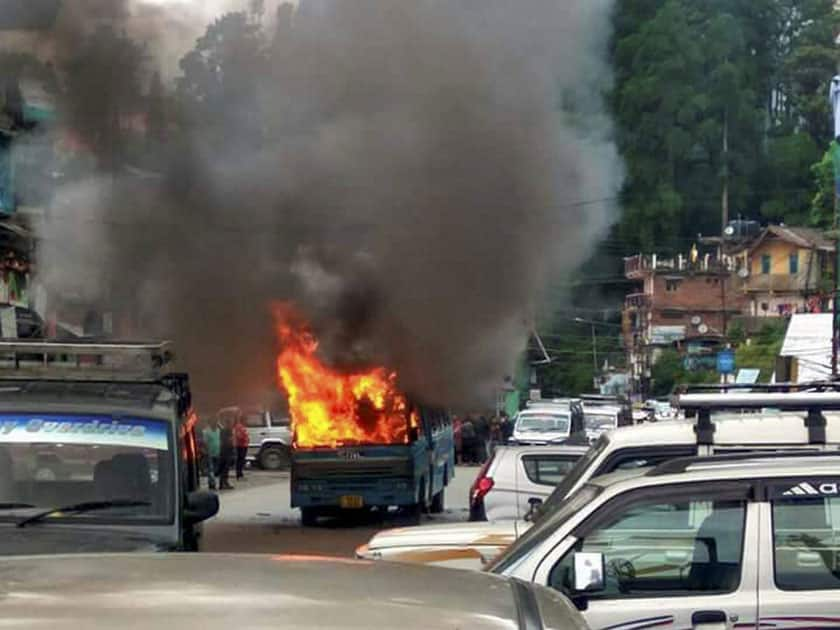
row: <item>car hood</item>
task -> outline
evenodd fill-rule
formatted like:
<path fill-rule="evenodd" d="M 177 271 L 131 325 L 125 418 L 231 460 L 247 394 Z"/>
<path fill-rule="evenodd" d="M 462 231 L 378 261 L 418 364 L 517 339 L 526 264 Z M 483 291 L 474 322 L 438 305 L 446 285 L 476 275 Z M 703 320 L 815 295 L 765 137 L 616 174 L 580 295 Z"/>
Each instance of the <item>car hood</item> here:
<path fill-rule="evenodd" d="M 374 535 L 368 544 L 369 550 L 373 552 L 378 550 L 405 547 L 444 546 L 470 547 L 477 546 L 507 546 L 531 526 L 529 522 L 509 520 L 508 521 L 455 523 L 436 525 L 426 525 L 384 530 Z"/>
<path fill-rule="evenodd" d="M 420 630 L 424 628 L 494 630 L 516 627 L 521 602 L 509 581 L 489 574 L 380 562 L 360 562 L 342 559 L 316 559 L 299 556 L 262 556 L 198 554 L 135 554 L 131 555 L 65 556 L 8 559 L 0 564 L 0 618 L 14 621 L 16 626 L 98 630 L 129 626 L 135 630 L 170 627 L 185 630 L 226 630 L 239 627 L 343 630 L 398 627 L 404 630 Z M 579 614 L 560 596 L 540 592 L 540 587 L 528 586 L 537 594 L 547 630 L 586 628 Z"/>
<path fill-rule="evenodd" d="M 19 529 L 12 523 L 0 525 L 0 556 L 46 555 L 61 554 L 149 552 L 157 552 L 171 549 L 173 545 L 159 539 L 144 536 L 122 530 L 68 525 L 34 524 Z"/>

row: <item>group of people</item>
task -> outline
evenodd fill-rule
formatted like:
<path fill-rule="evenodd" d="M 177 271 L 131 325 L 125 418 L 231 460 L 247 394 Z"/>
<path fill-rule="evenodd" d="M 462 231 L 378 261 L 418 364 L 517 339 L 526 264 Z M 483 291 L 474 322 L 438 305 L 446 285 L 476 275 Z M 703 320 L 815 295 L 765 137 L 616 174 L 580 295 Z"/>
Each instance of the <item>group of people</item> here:
<path fill-rule="evenodd" d="M 209 489 L 229 490 L 234 488 L 230 482 L 230 469 L 234 467 L 237 480 L 243 480 L 249 442 L 248 432 L 242 415 L 235 418 L 225 417 L 214 417 L 205 421 L 199 436 L 202 465 L 202 472 L 206 475 Z"/>
<path fill-rule="evenodd" d="M 456 416 L 453 420 L 453 427 L 455 443 L 456 459 L 457 463 L 482 464 L 491 456 L 495 447 L 500 444 L 506 444 L 513 433 L 513 424 L 507 413 L 501 411 L 500 415 L 489 417 L 482 415 L 475 415 L 469 414 L 462 417 Z"/>

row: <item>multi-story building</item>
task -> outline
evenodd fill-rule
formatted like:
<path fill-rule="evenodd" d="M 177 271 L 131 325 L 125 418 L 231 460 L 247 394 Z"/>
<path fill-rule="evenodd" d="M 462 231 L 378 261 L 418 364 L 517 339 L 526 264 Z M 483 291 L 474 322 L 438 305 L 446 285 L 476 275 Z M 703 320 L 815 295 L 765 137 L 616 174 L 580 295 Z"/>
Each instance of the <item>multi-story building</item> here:
<path fill-rule="evenodd" d="M 781 225 L 772 225 L 767 227 L 751 242 L 735 255 L 736 278 L 734 286 L 744 297 L 745 315 L 754 318 L 788 316 L 794 313 L 819 312 L 827 309 L 832 288 L 826 283 L 830 280 L 835 248 L 833 242 L 816 229 L 805 227 L 792 227 Z"/>
<path fill-rule="evenodd" d="M 733 285 L 734 260 L 729 257 L 719 257 L 708 254 L 702 255 L 693 247 L 691 254 L 672 257 L 652 255 L 639 255 L 625 259 L 625 277 L 639 284 L 634 292 L 626 296 L 623 312 L 623 331 L 632 388 L 638 393 L 646 393 L 652 365 L 663 348 L 676 347 L 683 349 L 691 361 L 703 361 L 722 340 L 733 317 L 740 315 L 742 311 L 743 292 L 735 291 Z"/>

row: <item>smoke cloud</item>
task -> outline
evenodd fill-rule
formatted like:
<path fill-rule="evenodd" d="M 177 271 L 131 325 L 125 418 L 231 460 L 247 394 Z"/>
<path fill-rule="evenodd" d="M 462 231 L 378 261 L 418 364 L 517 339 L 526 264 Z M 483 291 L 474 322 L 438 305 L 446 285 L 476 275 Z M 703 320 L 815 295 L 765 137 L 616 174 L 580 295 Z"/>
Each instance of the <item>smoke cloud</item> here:
<path fill-rule="evenodd" d="M 402 387 L 422 400 L 451 406 L 489 402 L 523 351 L 546 282 L 573 271 L 612 220 L 611 204 L 594 201 L 614 197 L 622 172 L 600 99 L 610 80 L 605 57 L 610 22 L 611 0 L 338 0 L 300 5 L 267 12 L 262 26 L 252 33 L 257 18 L 242 16 L 243 44 L 222 37 L 214 53 L 183 60 L 176 90 L 164 79 L 164 122 L 148 132 L 142 160 L 105 131 L 109 124 L 77 124 L 82 142 L 96 154 L 95 166 L 58 187 L 48 220 L 41 227 L 40 278 L 50 291 L 130 315 L 137 334 L 173 337 L 192 376 L 198 400 L 208 409 L 272 389 L 275 342 L 270 303 L 292 300 L 313 323 L 327 359 L 346 368 L 385 363 L 398 371 Z M 86 62 L 83 82 L 68 71 L 57 107 L 71 128 L 76 114 L 95 111 L 104 94 L 131 92 L 132 68 L 114 69 L 108 57 Z M 195 18 L 178 5 L 125 2 L 114 19 L 132 27 L 125 30 L 147 42 L 172 41 L 171 33 L 196 32 Z M 160 55 L 148 45 L 138 64 L 137 81 L 148 87 L 154 64 L 170 64 L 175 46 L 167 44 Z M 85 19 L 66 21 L 61 42 L 74 29 L 91 30 Z M 111 125 L 124 131 L 124 118 Z"/>

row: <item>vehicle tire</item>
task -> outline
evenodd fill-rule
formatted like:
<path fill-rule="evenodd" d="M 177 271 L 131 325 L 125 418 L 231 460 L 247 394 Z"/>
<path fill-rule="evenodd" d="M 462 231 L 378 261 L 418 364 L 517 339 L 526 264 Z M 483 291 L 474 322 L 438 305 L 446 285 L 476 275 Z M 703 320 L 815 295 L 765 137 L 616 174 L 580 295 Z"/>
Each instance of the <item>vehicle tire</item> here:
<path fill-rule="evenodd" d="M 305 527 L 311 527 L 317 525 L 317 521 L 319 516 L 319 512 L 316 508 L 306 507 L 300 508 L 301 512 L 301 524 Z"/>
<path fill-rule="evenodd" d="M 430 513 L 435 514 L 439 514 L 445 511 L 445 488 L 442 488 L 437 494 L 433 496 L 430 507 Z"/>
<path fill-rule="evenodd" d="M 259 462 L 261 469 L 274 471 L 289 467 L 289 453 L 287 448 L 279 446 L 270 446 L 262 449 L 259 455 Z"/>

